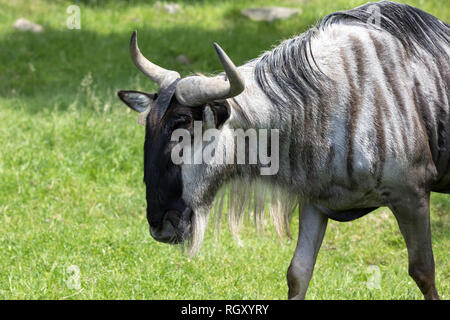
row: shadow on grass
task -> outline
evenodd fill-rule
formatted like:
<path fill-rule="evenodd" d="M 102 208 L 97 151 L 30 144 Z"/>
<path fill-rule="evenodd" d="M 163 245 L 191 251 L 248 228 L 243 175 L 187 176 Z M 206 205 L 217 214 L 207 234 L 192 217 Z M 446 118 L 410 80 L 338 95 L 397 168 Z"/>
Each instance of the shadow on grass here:
<path fill-rule="evenodd" d="M 156 89 L 153 83 L 140 74 L 131 61 L 128 46 L 133 27 L 123 32 L 106 34 L 84 29 L 79 30 L 55 29 L 44 25 L 45 31 L 40 34 L 12 31 L 1 38 L 2 48 L 0 55 L 0 96 L 7 99 L 29 101 L 26 106 L 26 111 L 37 112 L 44 106 L 50 108 L 57 102 L 60 109 L 65 110 L 77 96 L 81 82 L 88 74 L 92 75 L 93 82 L 103 97 L 118 89 L 133 89 L 138 81 L 145 89 L 152 90 Z M 289 29 L 279 23 L 258 23 L 238 18 L 231 13 L 222 28 L 212 30 L 199 27 L 177 26 L 158 29 L 148 27 L 138 28 L 139 44 L 143 53 L 154 62 L 166 68 L 177 70 L 183 75 L 197 71 L 208 73 L 223 71 L 211 43 L 218 41 L 237 65 L 254 58 L 280 41 L 302 31 Z M 174 59 L 181 54 L 186 55 L 191 62 L 190 66 L 182 64 Z"/>

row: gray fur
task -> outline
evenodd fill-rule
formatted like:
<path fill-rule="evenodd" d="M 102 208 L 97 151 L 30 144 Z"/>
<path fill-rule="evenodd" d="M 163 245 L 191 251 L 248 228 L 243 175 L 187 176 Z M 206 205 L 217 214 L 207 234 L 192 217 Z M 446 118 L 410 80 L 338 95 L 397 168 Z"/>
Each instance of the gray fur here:
<path fill-rule="evenodd" d="M 253 181 L 270 186 L 272 203 L 271 212 L 279 232 L 287 231 L 288 219 L 297 203 L 302 203 L 305 224 L 311 223 L 311 242 L 298 247 L 290 269 L 290 297 L 303 299 L 326 226 L 326 209 L 344 213 L 351 210 L 389 206 L 396 216 L 408 245 L 410 256 L 410 272 L 427 298 L 438 298 L 434 282 L 434 263 L 428 251 L 425 257 L 410 238 L 414 230 L 419 230 L 424 249 L 431 250 L 428 220 L 418 218 L 428 212 L 429 191 L 450 192 L 450 62 L 450 29 L 447 24 L 408 6 L 383 2 L 378 4 L 383 15 L 381 28 L 368 27 L 362 20 L 368 8 L 364 7 L 329 17 L 314 30 L 285 42 L 275 49 L 240 67 L 239 71 L 246 83 L 245 91 L 240 95 L 228 100 L 231 110 L 231 118 L 222 126 L 219 146 L 226 146 L 232 139 L 231 130 L 235 128 L 272 128 L 280 130 L 280 170 L 275 176 L 259 177 L 257 166 L 243 165 L 182 165 L 183 199 L 194 211 L 196 216 L 207 215 L 217 191 L 228 181 L 232 181 L 230 193 L 222 192 L 217 208 L 223 208 L 223 198 L 229 194 L 229 219 L 232 230 L 235 234 L 248 208 L 255 208 L 255 221 L 261 221 L 266 198 L 252 192 Z M 198 217 L 202 224 L 193 234 L 191 253 L 197 252 L 206 226 L 204 217 Z M 395 29 L 391 17 L 416 18 L 416 23 L 400 21 Z M 406 227 L 407 212 L 418 228 Z M 244 182 L 245 189 L 237 189 L 234 181 Z M 299 257 L 303 257 L 308 263 L 304 266 Z M 397 11 L 391 14 L 387 10 L 393 8 Z"/>

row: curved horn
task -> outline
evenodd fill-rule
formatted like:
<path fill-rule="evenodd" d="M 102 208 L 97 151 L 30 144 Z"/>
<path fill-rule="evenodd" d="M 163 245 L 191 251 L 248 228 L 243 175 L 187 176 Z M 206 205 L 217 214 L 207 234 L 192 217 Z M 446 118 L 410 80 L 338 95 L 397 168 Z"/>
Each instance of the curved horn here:
<path fill-rule="evenodd" d="M 130 51 L 131 57 L 136 67 L 152 80 L 157 83 L 161 87 L 166 87 L 175 80 L 180 77 L 179 73 L 175 71 L 167 70 L 154 64 L 144 57 L 139 49 L 137 42 L 137 31 L 135 30 L 131 36 L 130 47 Z"/>
<path fill-rule="evenodd" d="M 182 79 L 178 82 L 175 94 L 178 101 L 182 104 L 192 106 L 202 105 L 203 104 L 215 100 L 233 97 L 241 93 L 245 88 L 245 83 L 235 65 L 223 50 L 216 42 L 214 46 L 226 74 L 227 80 L 222 76 L 218 76 L 211 78 L 199 76 L 193 76 Z"/>

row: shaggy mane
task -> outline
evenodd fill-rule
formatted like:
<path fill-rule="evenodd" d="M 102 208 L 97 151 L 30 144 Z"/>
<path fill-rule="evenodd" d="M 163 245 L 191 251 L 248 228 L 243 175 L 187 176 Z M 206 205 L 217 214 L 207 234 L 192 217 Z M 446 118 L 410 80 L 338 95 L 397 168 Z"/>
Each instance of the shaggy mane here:
<path fill-rule="evenodd" d="M 422 48 L 434 56 L 437 64 L 448 56 L 442 45 L 450 45 L 450 26 L 427 13 L 408 5 L 384 1 L 376 3 L 370 3 L 351 10 L 333 13 L 322 19 L 317 26 L 294 38 L 286 40 L 273 50 L 265 53 L 249 63 L 255 63 L 255 75 L 257 83 L 276 107 L 285 108 L 289 105 L 304 106 L 321 95 L 321 91 L 326 89 L 329 80 L 317 64 L 311 50 L 311 40 L 330 26 L 335 24 L 354 25 L 386 31 L 401 42 L 407 54 L 418 56 L 418 48 Z M 276 231 L 280 237 L 286 235 L 290 237 L 289 223 L 297 207 L 301 208 L 300 195 L 294 195 L 276 185 L 267 185 L 260 181 L 252 182 L 237 178 L 225 184 L 217 194 L 211 210 L 214 217 L 215 230 L 220 231 L 224 211 L 233 237 L 239 242 L 238 232 L 244 220 L 252 219 L 258 232 L 264 232 L 265 215 L 269 214 L 273 220 Z M 189 244 L 189 253 L 194 256 L 199 250 L 208 220 L 207 208 L 203 213 L 196 215 L 197 219 L 193 236 Z M 379 14 L 380 26 L 370 23 L 375 9 Z"/>
<path fill-rule="evenodd" d="M 386 31 L 401 42 L 408 54 L 418 56 L 417 47 L 422 48 L 436 58 L 438 65 L 441 61 L 438 56 L 449 58 L 442 44 L 450 45 L 450 25 L 423 11 L 409 5 L 386 1 L 376 3 L 369 3 L 351 10 L 332 13 L 323 18 L 315 27 L 296 37 L 285 41 L 273 50 L 262 55 L 256 64 L 255 73 L 257 83 L 275 105 L 286 105 L 289 101 L 299 105 L 308 104 L 311 98 L 321 94 L 321 88 L 325 88 L 327 77 L 320 72 L 320 68 L 315 61 L 311 51 L 311 39 L 319 33 L 324 31 L 330 26 L 336 24 L 354 25 Z M 373 24 L 375 10 L 379 11 L 379 17 L 380 26 Z"/>

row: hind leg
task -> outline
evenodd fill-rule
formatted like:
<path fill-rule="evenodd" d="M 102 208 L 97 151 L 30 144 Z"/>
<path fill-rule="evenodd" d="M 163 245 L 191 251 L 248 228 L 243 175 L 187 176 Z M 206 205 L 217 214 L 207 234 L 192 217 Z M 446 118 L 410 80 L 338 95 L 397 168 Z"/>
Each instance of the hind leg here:
<path fill-rule="evenodd" d="M 328 218 L 313 206 L 305 205 L 301 211 L 300 209 L 299 233 L 297 246 L 292 260 L 288 270 L 287 276 L 289 291 L 288 295 L 289 299 L 304 299 L 310 280 L 312 276 L 315 263 L 326 229 Z"/>
<path fill-rule="evenodd" d="M 408 252 L 409 274 L 415 281 L 423 294 L 425 299 L 439 299 L 435 284 L 435 267 L 431 239 L 430 216 L 429 202 L 430 198 L 429 192 L 406 192 L 398 196 L 398 201 L 393 201 L 390 206 L 397 220 L 401 232 L 405 240 Z"/>

